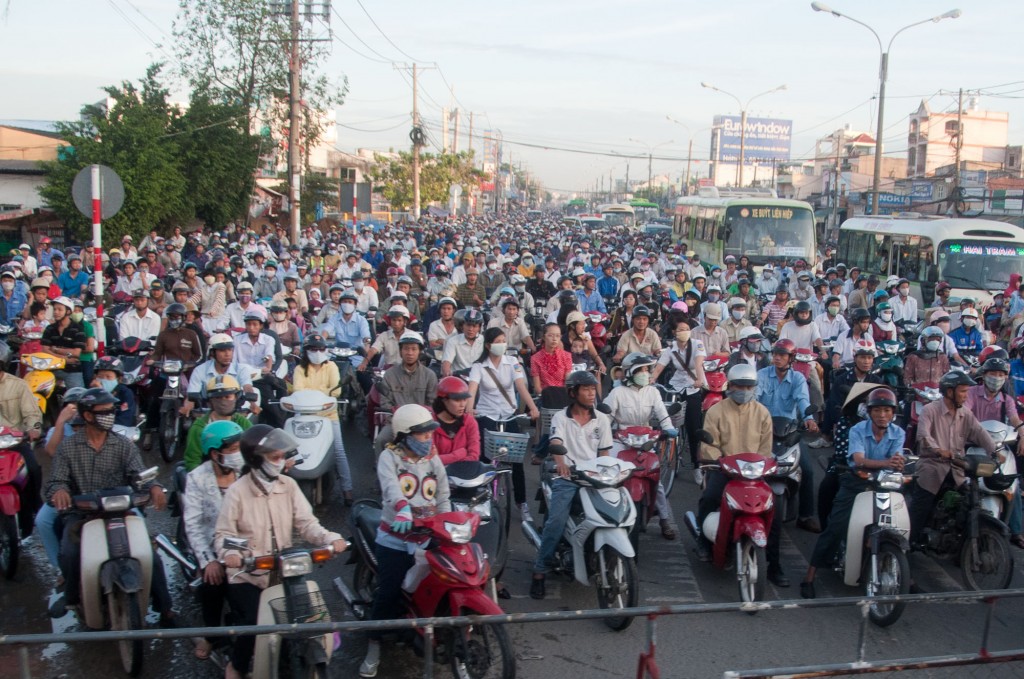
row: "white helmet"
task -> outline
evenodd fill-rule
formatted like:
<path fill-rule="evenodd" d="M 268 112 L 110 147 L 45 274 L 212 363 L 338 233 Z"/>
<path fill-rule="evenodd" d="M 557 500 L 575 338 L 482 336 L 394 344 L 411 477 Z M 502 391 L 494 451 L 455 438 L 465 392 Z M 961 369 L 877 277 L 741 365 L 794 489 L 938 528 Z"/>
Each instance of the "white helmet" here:
<path fill-rule="evenodd" d="M 737 364 L 730 368 L 727 374 L 727 379 L 730 385 L 737 386 L 756 386 L 757 382 L 757 372 L 756 368 L 748 363 L 744 362 Z"/>
<path fill-rule="evenodd" d="M 764 339 L 759 329 L 754 326 L 748 326 L 741 329 L 738 337 L 740 341 L 751 339 Z"/>
<path fill-rule="evenodd" d="M 398 408 L 392 417 L 391 424 L 395 435 L 427 432 L 432 431 L 440 425 L 434 420 L 430 410 L 420 404 L 408 404 Z"/>

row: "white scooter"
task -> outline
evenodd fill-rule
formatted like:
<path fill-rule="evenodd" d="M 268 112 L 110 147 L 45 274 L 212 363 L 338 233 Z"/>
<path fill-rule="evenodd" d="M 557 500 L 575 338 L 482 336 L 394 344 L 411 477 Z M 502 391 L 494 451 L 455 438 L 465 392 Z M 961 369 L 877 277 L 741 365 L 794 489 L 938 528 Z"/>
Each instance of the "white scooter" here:
<path fill-rule="evenodd" d="M 632 463 L 606 455 L 577 464 L 568 480 L 578 486 L 577 498 L 572 504 L 561 540 L 556 551 L 556 572 L 572 575 L 581 585 L 596 585 L 599 608 L 603 609 L 636 607 L 639 600 L 639 580 L 635 560 L 635 552 L 628 536 L 637 518 L 636 508 L 628 491 L 622 486 L 636 468 Z M 541 483 L 546 505 L 550 502 L 552 481 L 557 478 L 554 462 L 549 458 L 542 467 Z M 539 550 L 542 536 L 531 522 L 523 520 L 522 529 L 527 539 Z M 632 623 L 633 617 L 603 619 L 610 628 L 617 631 L 625 630 Z"/>
<path fill-rule="evenodd" d="M 318 390 L 299 390 L 280 399 L 282 410 L 295 414 L 285 422 L 284 429 L 299 443 L 295 464 L 287 473 L 298 482 L 311 506 L 320 506 L 329 496 L 334 479 L 336 460 L 334 450 L 334 431 L 331 421 L 326 415 L 332 410 L 336 410 L 340 401 L 325 395 Z"/>
<path fill-rule="evenodd" d="M 987 420 L 980 423 L 996 444 L 998 454 L 1002 459 L 997 474 L 986 478 L 978 478 L 981 508 L 1002 521 L 1008 523 L 1010 505 L 1018 494 L 1019 484 L 1015 454 L 1017 442 L 1017 433 L 1011 426 L 995 420 Z M 984 454 L 983 449 L 971 447 L 967 454 Z"/>
<path fill-rule="evenodd" d="M 316 582 L 309 577 L 315 564 L 323 564 L 335 554 L 331 545 L 320 549 L 289 548 L 276 555 L 243 557 L 242 572 L 270 572 L 274 584 L 261 590 L 256 625 L 320 623 L 331 621 L 330 609 L 340 610 L 335 599 L 329 599 L 330 593 L 321 590 Z M 328 677 L 327 668 L 334 650 L 334 634 L 328 633 L 304 637 L 299 633 L 286 635 L 264 634 L 256 636 L 251 677 L 255 679 L 276 679 L 280 676 L 301 677 Z M 226 536 L 223 546 L 240 551 L 248 551 L 248 540 Z"/>
<path fill-rule="evenodd" d="M 122 631 L 143 629 L 143 620 L 149 602 L 154 553 L 145 519 L 133 513 L 133 509 L 149 505 L 150 493 L 137 490 L 155 479 L 158 473 L 156 466 L 136 474 L 132 488 L 127 486 L 105 489 L 95 493 L 73 496 L 72 501 L 74 509 L 88 518 L 81 526 L 80 572 L 81 622 L 90 629 Z M 137 676 L 142 668 L 144 644 L 143 640 L 125 640 L 117 642 L 123 669 L 131 676 Z M 50 613 L 59 617 L 62 613 L 55 611 Z"/>

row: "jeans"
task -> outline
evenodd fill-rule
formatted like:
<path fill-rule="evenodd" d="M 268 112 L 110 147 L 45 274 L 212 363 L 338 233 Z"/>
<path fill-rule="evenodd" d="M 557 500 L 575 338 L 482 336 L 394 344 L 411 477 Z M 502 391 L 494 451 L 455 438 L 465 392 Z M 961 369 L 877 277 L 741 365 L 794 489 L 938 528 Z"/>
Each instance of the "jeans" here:
<path fill-rule="evenodd" d="M 406 551 L 392 549 L 376 543 L 375 554 L 378 563 L 377 584 L 370 620 L 385 620 L 402 618 L 404 612 L 402 584 L 406 574 L 414 563 L 414 557 Z M 383 632 L 370 632 L 368 636 L 371 640 L 378 641 L 387 633 Z"/>
<path fill-rule="evenodd" d="M 516 505 L 521 505 L 526 502 L 525 477 L 524 466 L 522 462 L 510 463 L 512 475 L 513 494 Z M 486 417 L 478 417 L 477 421 L 481 437 L 481 453 L 483 457 L 484 430 L 497 431 L 497 426 L 494 420 Z M 511 422 L 505 424 L 505 433 L 520 433 L 519 429 L 518 422 Z"/>
<path fill-rule="evenodd" d="M 331 420 L 333 430 L 336 465 L 336 470 L 341 482 L 342 490 L 348 492 L 352 491 L 353 487 L 352 476 L 344 445 L 341 427 L 339 418 Z"/>
<path fill-rule="evenodd" d="M 37 513 L 35 520 L 35 530 L 42 543 L 49 562 L 55 568 L 59 568 L 60 539 L 57 533 L 56 526 L 59 514 L 55 508 L 48 503 L 44 503 Z"/>
<path fill-rule="evenodd" d="M 829 517 L 833 506 L 834 500 L 840 488 L 840 476 L 838 472 L 830 471 L 826 471 L 823 479 L 819 486 L 817 503 L 818 511 L 818 519 L 823 531 L 827 528 L 829 521 Z"/>
<path fill-rule="evenodd" d="M 846 472 L 839 479 L 839 490 L 834 499 L 826 528 L 819 536 L 814 548 L 810 561 L 811 567 L 820 568 L 830 566 L 841 542 L 846 537 L 850 518 L 857 495 L 865 489 L 869 487 L 867 482 Z"/>
<path fill-rule="evenodd" d="M 551 496 L 547 503 L 548 512 L 541 536 L 541 544 L 533 568 L 535 573 L 545 573 L 550 569 L 550 565 L 563 534 L 573 500 L 578 490 L 575 484 L 565 479 L 556 478 L 551 481 Z"/>
<path fill-rule="evenodd" d="M 1009 507 L 1009 514 L 1007 518 L 1007 524 L 1010 531 L 1011 535 L 1020 535 L 1022 532 L 1022 503 L 1020 490 L 1018 485 L 1018 489 Z"/>
<path fill-rule="evenodd" d="M 25 488 L 21 493 L 21 507 L 19 513 L 19 524 L 22 535 L 27 536 L 31 534 L 36 513 L 40 509 L 41 499 L 42 471 L 34 453 L 33 444 L 29 442 L 24 442 L 11 449 L 20 453 L 25 461 L 28 477 L 28 481 Z"/>
<path fill-rule="evenodd" d="M 241 582 L 228 585 L 227 596 L 235 622 L 240 625 L 255 625 L 258 618 L 259 603 L 262 589 L 248 582 Z M 234 639 L 230 660 L 233 667 L 243 675 L 247 673 L 252 660 L 256 636 L 240 636 Z"/>

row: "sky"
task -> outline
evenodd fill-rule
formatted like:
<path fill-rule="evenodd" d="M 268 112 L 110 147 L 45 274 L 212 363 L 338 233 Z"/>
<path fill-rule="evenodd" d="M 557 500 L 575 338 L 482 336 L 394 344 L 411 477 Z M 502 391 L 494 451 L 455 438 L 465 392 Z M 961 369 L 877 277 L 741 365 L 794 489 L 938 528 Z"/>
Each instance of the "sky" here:
<path fill-rule="evenodd" d="M 610 153 L 644 156 L 655 146 L 653 172 L 681 176 L 692 137 L 695 160 L 708 158 L 711 121 L 716 114 L 739 114 L 740 107 L 731 96 L 700 87 L 705 81 L 743 101 L 782 84 L 788 89 L 757 98 L 747 109 L 749 115 L 793 120 L 792 158 L 811 157 L 815 140 L 845 125 L 874 134 L 880 46 L 867 28 L 813 9 L 806 0 L 699 2 L 692 0 L 520 0 L 511 4 L 446 0 L 334 0 L 330 24 L 317 23 L 316 34 L 335 38 L 323 69 L 331 78 L 348 77 L 349 94 L 337 111 L 339 150 L 407 148 L 412 96 L 409 81 L 392 64 L 416 61 L 427 68 L 420 79 L 420 111 L 433 142 L 440 143 L 441 106 L 460 108 L 464 114 L 459 149 L 466 149 L 469 111 L 474 112 L 474 135 L 488 128 L 502 131 L 505 153 L 554 191 L 579 192 L 610 176 L 624 177 L 627 161 Z M 154 60 L 174 65 L 171 28 L 178 5 L 177 0 L 0 0 L 0 35 L 5 55 L 0 70 L 4 91 L 0 119 L 75 119 L 81 106 L 102 99 L 102 86 L 139 79 Z M 1018 33 L 1024 22 L 1024 2 L 1017 0 L 959 0 L 962 17 L 912 27 L 895 38 L 890 53 L 883 140 L 886 154 L 897 154 L 906 147 L 907 118 L 925 98 L 934 110 L 955 110 L 957 89 L 976 91 L 981 108 L 1010 113 L 1010 144 L 1024 144 L 1024 54 Z M 873 27 L 886 45 L 898 29 L 958 7 L 955 0 L 830 0 L 829 6 Z M 629 160 L 630 177 L 646 177 L 647 159 Z M 693 174 L 707 175 L 707 161 L 693 163 Z"/>

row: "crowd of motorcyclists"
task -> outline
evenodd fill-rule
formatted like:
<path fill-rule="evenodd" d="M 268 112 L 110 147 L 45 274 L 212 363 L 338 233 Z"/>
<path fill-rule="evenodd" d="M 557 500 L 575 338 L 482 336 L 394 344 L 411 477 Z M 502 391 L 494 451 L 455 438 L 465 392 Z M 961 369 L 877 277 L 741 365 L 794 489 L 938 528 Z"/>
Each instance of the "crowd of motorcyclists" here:
<path fill-rule="evenodd" d="M 356 497 L 380 495 L 383 514 L 376 535 L 378 578 L 373 620 L 402 615 L 402 589 L 414 590 L 424 544 L 413 522 L 450 509 L 447 464 L 484 459 L 484 432 L 518 432 L 517 413 L 534 421 L 534 445 L 524 460 L 510 463 L 514 507 L 525 522 L 540 508 L 545 517 L 528 593 L 539 600 L 578 487 L 570 478 L 574 465 L 622 450 L 612 431 L 649 424 L 678 445 L 699 486 L 698 525 L 721 505 L 726 476 L 712 467 L 717 459 L 739 453 L 773 454 L 773 428 L 788 420 L 812 435 L 802 445 L 796 525 L 820 536 L 799 592 L 812 599 L 816 570 L 830 566 L 844 535 L 862 470 L 903 470 L 910 456 L 918 457 L 911 502 L 911 547 L 917 547 L 942 492 L 965 483 L 960 460 L 972 444 L 995 456 L 998 447 L 979 422 L 997 420 L 1019 429 L 1018 392 L 1024 394 L 1024 337 L 1015 337 L 1024 313 L 1024 286 L 1012 287 L 983 308 L 967 297 L 951 305 L 948 284 L 939 282 L 931 308 L 920 310 L 907 279 L 862 274 L 825 251 L 813 262 L 728 255 L 720 262 L 705 262 L 684 243 L 631 230 L 587 232 L 563 224 L 555 213 L 536 220 L 516 213 L 369 226 L 312 224 L 292 243 L 281 226 L 232 224 L 216 232 L 149 234 L 136 248 L 130 236 L 101 254 L 102 300 L 91 292 L 97 254 L 91 246 L 61 252 L 45 237 L 35 249 L 24 243 L 1 270 L 0 325 L 42 328 L 40 350 L 62 357 L 63 407 L 45 421 L 36 399 L 15 369 L 0 373 L 0 425 L 27 433 L 19 446 L 32 476 L 21 518 L 21 535 L 37 530 L 65 591 L 60 607 L 79 607 L 79 553 L 73 497 L 123 484 L 143 467 L 139 447 L 111 429 L 144 421 L 143 448 L 156 438 L 166 381 L 160 362 L 181 361 L 190 370 L 175 416 L 190 425 L 181 449 L 189 477 L 181 496 L 186 545 L 201 569 L 203 623 L 218 625 L 226 601 L 240 622 L 255 623 L 257 603 L 269 577 L 242 572 L 240 554 L 223 543 L 226 536 L 248 538 L 257 554 L 288 548 L 296 530 L 307 542 L 347 549 L 339 533 L 322 526 L 288 470 L 298 443 L 281 429 L 286 416 L 276 401 L 294 389 L 351 394 L 358 425 L 332 410 L 337 501 L 350 507 Z M 373 439 L 379 488 L 357 488 L 342 433 Z M 145 385 L 125 384 L 119 354 L 139 340 L 151 343 L 143 359 L 153 372 Z M 532 509 L 526 493 L 526 469 L 547 460 L 554 467 L 550 495 Z M 791 585 L 778 558 L 782 513 L 776 511 L 767 540 L 768 579 L 780 588 Z M 253 654 L 251 636 L 234 640 L 225 676 L 244 676 Z M 165 576 L 157 565 L 152 592 L 163 625 L 176 624 Z M 655 498 L 661 536 L 674 541 L 679 531 L 663 484 Z M 1006 517 L 1010 543 L 1024 549 L 1019 490 Z M 92 308 L 104 304 L 109 356 L 98 356 Z M 360 676 L 375 677 L 380 661 L 380 639 L 374 636 Z M 827 470 L 816 473 L 808 448 L 834 448 Z M 32 445 L 39 438 L 53 461 L 45 484 Z M 725 374 L 722 397 L 707 408 L 713 373 Z M 204 660 L 225 639 L 197 639 L 196 656 Z M 857 391 L 863 407 L 847 407 L 850 392 L 863 383 L 878 387 Z M 161 510 L 166 500 L 160 485 L 150 484 L 153 506 Z M 708 561 L 712 544 L 700 536 L 696 553 Z M 356 350 L 341 360 L 329 352 L 339 346 Z M 0 364 L 17 362 L 2 348 Z"/>

